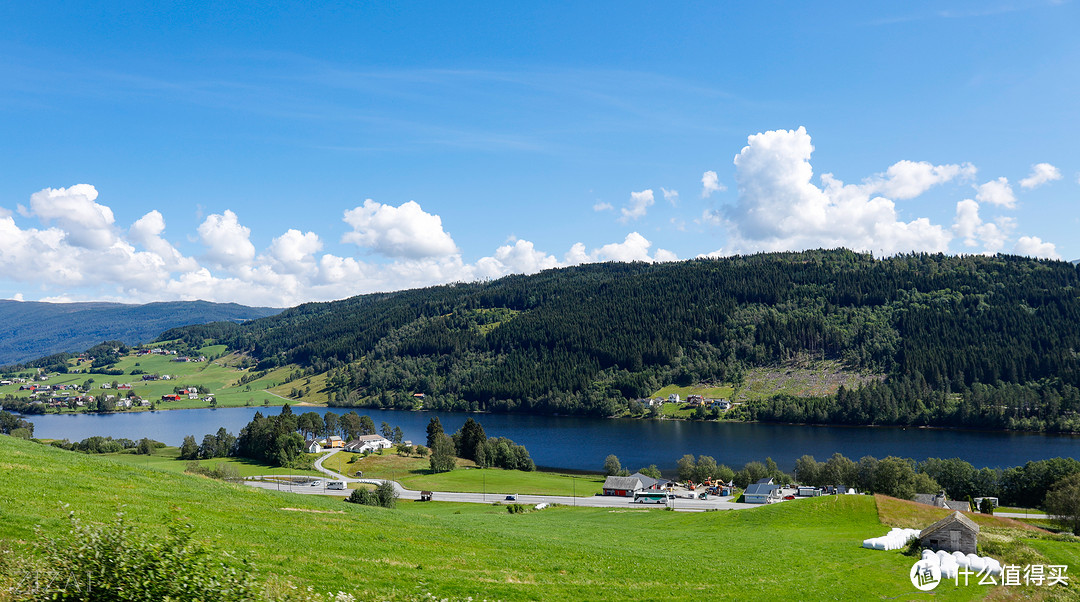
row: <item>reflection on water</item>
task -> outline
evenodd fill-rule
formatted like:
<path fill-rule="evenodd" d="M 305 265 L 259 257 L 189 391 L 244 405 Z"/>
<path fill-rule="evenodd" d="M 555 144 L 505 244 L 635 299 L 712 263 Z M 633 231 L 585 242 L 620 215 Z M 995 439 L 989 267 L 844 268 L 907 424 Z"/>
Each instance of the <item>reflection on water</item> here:
<path fill-rule="evenodd" d="M 432 416 L 438 416 L 448 434 L 458 429 L 470 415 L 482 423 L 488 436 L 504 436 L 526 446 L 537 466 L 599 471 L 607 454 L 616 454 L 631 471 L 653 463 L 668 472 L 684 454 L 713 456 L 717 461 L 737 468 L 749 461 L 772 457 L 782 468 L 790 470 L 797 458 L 807 453 L 822 461 L 836 451 L 856 460 L 866 454 L 880 458 L 892 455 L 917 459 L 959 457 L 977 466 L 1007 467 L 1038 459 L 1077 456 L 1080 437 L 1012 433 L 923 429 L 822 427 L 764 424 L 636 420 L 546 416 L 387 411 L 358 408 L 357 413 L 370 415 L 377 427 L 384 421 L 403 430 L 406 438 L 420 444 L 426 440 L 426 427 Z M 235 435 L 259 410 L 266 415 L 279 413 L 280 407 L 258 408 L 253 407 L 102 414 L 27 416 L 35 425 L 35 437 L 78 440 L 94 435 L 134 438 L 148 437 L 178 446 L 185 435 L 194 435 L 197 440 L 223 426 Z M 343 414 L 349 409 L 310 408 L 321 415 L 327 411 Z M 311 410 L 301 407 L 293 407 L 296 414 Z"/>

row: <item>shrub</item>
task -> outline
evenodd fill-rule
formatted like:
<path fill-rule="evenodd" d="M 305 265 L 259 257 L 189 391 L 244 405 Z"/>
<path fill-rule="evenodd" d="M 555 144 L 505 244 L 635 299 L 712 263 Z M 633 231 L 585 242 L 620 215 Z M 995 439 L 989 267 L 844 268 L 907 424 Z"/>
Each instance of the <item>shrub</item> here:
<path fill-rule="evenodd" d="M 18 562 L 6 552 L 0 565 L 1 582 L 18 583 L 19 587 L 11 592 L 13 600 L 107 600 L 112 601 L 159 600 L 192 601 L 197 600 L 244 601 L 260 598 L 260 590 L 254 578 L 254 568 L 244 560 L 210 549 L 194 539 L 192 525 L 173 520 L 164 537 L 134 532 L 124 521 L 123 513 L 118 514 L 115 522 L 107 525 L 83 525 L 71 513 L 72 526 L 67 538 L 35 542 L 32 558 L 19 557 Z"/>
<path fill-rule="evenodd" d="M 345 500 L 347 502 L 364 505 L 377 506 L 388 508 L 395 508 L 398 495 L 392 483 L 384 481 L 373 490 L 362 488 L 355 489 Z"/>

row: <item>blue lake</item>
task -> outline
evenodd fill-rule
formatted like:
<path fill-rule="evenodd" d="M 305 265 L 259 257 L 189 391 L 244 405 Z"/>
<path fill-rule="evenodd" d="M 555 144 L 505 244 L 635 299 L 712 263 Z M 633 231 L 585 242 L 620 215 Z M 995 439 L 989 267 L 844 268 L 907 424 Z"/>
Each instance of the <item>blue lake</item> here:
<path fill-rule="evenodd" d="M 665 471 L 674 470 L 677 460 L 685 454 L 713 456 L 718 462 L 737 468 L 749 461 L 772 457 L 783 469 L 790 470 L 798 457 L 807 453 L 822 461 L 836 451 L 855 460 L 868 454 L 879 458 L 894 455 L 922 460 L 928 457 L 963 458 L 976 466 L 1007 467 L 1045 458 L 1080 456 L 1080 437 L 982 431 L 786 425 L 764 424 L 603 419 L 574 417 L 398 411 L 357 409 L 358 413 L 371 416 L 377 426 L 384 421 L 403 430 L 405 438 L 421 444 L 426 440 L 426 424 L 437 415 L 447 432 L 455 432 L 470 416 L 482 423 L 488 436 L 504 436 L 526 446 L 538 466 L 599 472 L 607 454 L 615 454 L 631 471 L 653 463 Z M 223 426 L 236 435 L 257 411 L 276 416 L 281 407 L 257 408 L 253 407 L 102 414 L 82 414 L 27 416 L 35 425 L 35 437 L 77 440 L 96 435 L 135 439 L 147 437 L 177 446 L 187 434 L 199 439 Z M 321 415 L 329 410 L 342 415 L 349 409 L 310 408 Z M 296 406 L 293 412 L 302 413 L 310 409 Z"/>

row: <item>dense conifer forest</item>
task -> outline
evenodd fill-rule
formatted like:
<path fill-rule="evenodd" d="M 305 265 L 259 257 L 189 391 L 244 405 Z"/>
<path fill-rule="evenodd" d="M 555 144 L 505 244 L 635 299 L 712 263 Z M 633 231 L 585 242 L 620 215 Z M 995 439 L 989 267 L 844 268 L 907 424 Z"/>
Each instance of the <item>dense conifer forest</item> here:
<path fill-rule="evenodd" d="M 882 376 L 868 385 L 824 397 L 804 398 L 779 395 L 744 405 L 733 416 L 758 420 L 825 423 L 963 426 L 1080 432 L 1080 269 L 1071 263 L 1006 256 L 903 255 L 882 259 L 845 250 L 821 250 L 651 264 L 594 264 L 482 282 L 361 296 L 336 302 L 307 304 L 243 324 L 215 324 L 170 330 L 160 337 L 201 342 L 209 337 L 258 359 L 257 371 L 295 363 L 309 375 L 327 372 L 331 404 L 411 407 L 414 393 L 425 393 L 425 405 L 438 409 L 609 415 L 624 411 L 629 401 L 671 384 L 740 382 L 747 369 L 809 359 L 836 359 L 849 371 Z"/>

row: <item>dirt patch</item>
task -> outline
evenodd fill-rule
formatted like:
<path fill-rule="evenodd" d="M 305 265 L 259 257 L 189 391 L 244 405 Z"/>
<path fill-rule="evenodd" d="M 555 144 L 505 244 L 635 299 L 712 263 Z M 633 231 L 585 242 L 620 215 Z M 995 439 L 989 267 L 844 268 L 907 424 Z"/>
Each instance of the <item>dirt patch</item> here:
<path fill-rule="evenodd" d="M 805 397 L 834 395 L 841 386 L 852 389 L 871 382 L 883 380 L 886 376 L 850 371 L 838 361 L 798 361 L 778 366 L 755 368 L 746 373 L 743 383 L 734 396 L 734 401 L 746 401 L 783 393 L 798 397 Z"/>

